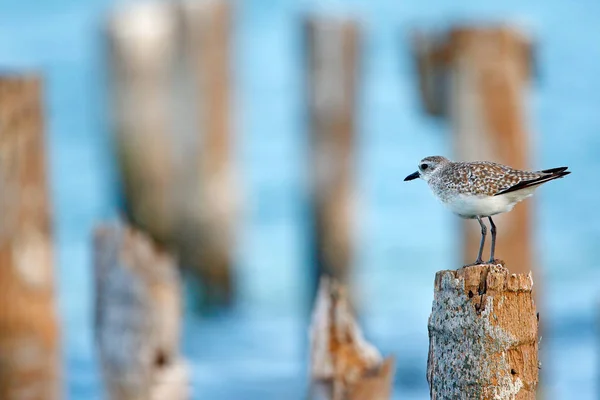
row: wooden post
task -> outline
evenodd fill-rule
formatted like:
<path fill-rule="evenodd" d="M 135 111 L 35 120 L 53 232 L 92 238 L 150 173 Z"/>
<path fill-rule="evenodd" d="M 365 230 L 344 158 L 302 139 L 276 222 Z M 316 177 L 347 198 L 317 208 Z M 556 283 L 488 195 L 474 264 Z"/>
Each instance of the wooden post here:
<path fill-rule="evenodd" d="M 458 398 L 511 400 L 509 399 L 535 400 L 538 381 L 538 323 L 534 301 L 531 293 L 533 282 L 530 274 L 511 274 L 503 265 L 481 265 L 462 268 L 457 271 L 441 271 L 436 274 L 433 305 L 429 323 L 429 333 L 430 343 L 427 376 L 432 400 Z"/>
<path fill-rule="evenodd" d="M 176 3 L 140 3 L 123 8 L 113 17 L 109 32 L 113 62 L 115 121 L 127 216 L 129 221 L 178 253 L 182 264 L 202 283 L 202 306 L 229 306 L 234 300 L 234 282 L 232 268 L 233 227 L 236 201 L 230 155 L 229 53 L 230 47 L 230 11 L 228 3 L 220 1 L 192 2 L 185 1 Z"/>
<path fill-rule="evenodd" d="M 194 106 L 193 113 L 197 138 L 197 157 L 187 160 L 186 169 L 199 184 L 195 199 L 186 209 L 190 211 L 181 217 L 181 261 L 196 271 L 201 280 L 205 301 L 208 305 L 225 306 L 234 302 L 234 283 L 232 254 L 237 204 L 237 196 L 232 166 L 231 65 L 230 57 L 231 45 L 231 25 L 232 13 L 229 1 L 215 0 L 198 2 L 193 0 L 182 2 L 182 15 L 186 58 L 192 79 Z"/>
<path fill-rule="evenodd" d="M 112 400 L 129 400 L 164 399 L 183 400 L 189 398 L 187 368 L 179 353 L 181 309 L 181 296 L 178 272 L 173 258 L 155 246 L 147 236 L 116 221 L 115 223 L 100 226 L 96 231 L 94 239 L 94 261 L 96 284 L 95 321 L 95 336 L 108 398 Z"/>
<path fill-rule="evenodd" d="M 490 28 L 466 27 L 453 29 L 445 36 L 417 35 L 415 47 L 419 70 L 422 99 L 429 113 L 449 117 L 454 131 L 455 159 L 464 161 L 487 160 L 503 163 L 516 168 L 529 169 L 529 137 L 527 133 L 525 109 L 525 91 L 531 68 L 531 50 L 529 41 L 517 30 L 506 27 Z M 533 203 L 529 200 L 516 206 L 512 212 L 494 217 L 498 230 L 496 254 L 506 262 L 514 273 L 528 273 L 533 263 L 530 209 Z M 463 221 L 464 238 L 463 255 L 465 263 L 472 263 L 476 257 L 479 244 L 480 226 L 472 221 Z M 488 254 L 491 241 L 487 240 L 484 254 Z"/>
<path fill-rule="evenodd" d="M 54 284 L 51 207 L 47 181 L 43 114 L 42 81 L 34 76 L 5 75 L 0 78 L 0 398 L 6 400 L 51 400 L 61 398 L 59 331 L 57 324 Z"/>
<path fill-rule="evenodd" d="M 165 243 L 171 243 L 176 219 L 176 180 L 173 162 L 175 153 L 174 142 L 178 139 L 174 133 L 173 102 L 173 79 L 177 50 L 176 46 L 177 34 L 174 10 L 169 3 L 143 2 L 121 8 L 112 16 L 108 32 L 113 84 L 112 108 L 125 205 L 125 213 L 131 223 L 147 232 L 156 240 Z"/>
<path fill-rule="evenodd" d="M 310 400 L 390 400 L 395 366 L 393 358 L 389 357 L 384 360 L 376 348 L 366 342 L 352 314 L 346 288 L 339 283 L 327 277 L 323 277 L 320 283 L 313 313 L 311 332 L 311 379 Z"/>
<path fill-rule="evenodd" d="M 310 19 L 307 25 L 307 37 L 309 65 L 308 72 L 309 108 L 311 128 L 312 160 L 311 164 L 313 213 L 314 217 L 314 257 L 317 269 L 313 279 L 313 291 L 317 290 L 318 278 L 324 274 L 334 277 L 345 284 L 349 284 L 349 269 L 352 262 L 355 189 L 353 179 L 355 124 L 359 53 L 359 28 L 355 21 L 328 19 Z"/>

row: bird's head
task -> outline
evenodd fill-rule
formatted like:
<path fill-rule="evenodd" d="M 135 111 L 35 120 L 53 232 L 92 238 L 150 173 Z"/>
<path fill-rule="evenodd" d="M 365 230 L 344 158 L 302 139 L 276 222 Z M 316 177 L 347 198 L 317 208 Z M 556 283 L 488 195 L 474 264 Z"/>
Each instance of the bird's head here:
<path fill-rule="evenodd" d="M 450 161 L 444 157 L 440 156 L 430 156 L 423 159 L 419 162 L 418 169 L 417 171 L 407 176 L 403 181 L 408 181 L 420 178 L 427 182 L 436 172 L 438 172 L 443 165 L 450 163 Z"/>

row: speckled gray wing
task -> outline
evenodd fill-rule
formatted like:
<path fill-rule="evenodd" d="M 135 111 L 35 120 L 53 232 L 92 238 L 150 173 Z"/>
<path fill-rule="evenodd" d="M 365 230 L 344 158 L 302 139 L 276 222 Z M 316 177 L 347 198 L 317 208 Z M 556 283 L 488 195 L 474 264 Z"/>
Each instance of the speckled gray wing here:
<path fill-rule="evenodd" d="M 570 171 L 566 171 L 568 167 L 560 167 L 536 172 L 537 177 L 530 179 L 522 179 L 517 183 L 513 185 L 494 194 L 495 195 L 499 195 L 520 190 L 523 189 L 534 186 L 537 186 L 554 179 L 561 178 L 571 173 Z"/>
<path fill-rule="evenodd" d="M 500 164 L 489 162 L 472 162 L 470 163 L 455 163 L 451 169 L 454 171 L 448 171 L 453 177 L 451 186 L 460 193 L 477 195 L 494 196 L 519 190 L 524 188 L 541 184 L 547 181 L 561 177 L 571 173 L 566 171 L 567 167 L 562 167 L 548 170 L 538 171 L 527 171 L 517 170 Z"/>

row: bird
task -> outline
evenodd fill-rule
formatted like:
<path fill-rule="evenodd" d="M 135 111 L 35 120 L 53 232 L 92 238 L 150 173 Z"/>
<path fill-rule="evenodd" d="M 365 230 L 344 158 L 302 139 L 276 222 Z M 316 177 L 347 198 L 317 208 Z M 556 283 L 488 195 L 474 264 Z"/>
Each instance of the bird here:
<path fill-rule="evenodd" d="M 442 156 L 430 156 L 424 158 L 419 162 L 417 171 L 407 176 L 403 181 L 411 181 L 419 178 L 425 181 L 437 199 L 451 211 L 463 219 L 475 219 L 479 222 L 481 229 L 481 236 L 480 245 L 476 261 L 472 265 L 483 264 L 482 254 L 487 232 L 487 228 L 481 218 L 488 218 L 491 229 L 491 246 L 489 263 L 495 263 L 496 227 L 491 216 L 511 211 L 516 204 L 533 195 L 535 190 L 541 185 L 549 181 L 561 178 L 571 173 L 567 167 L 561 167 L 537 171 L 529 171 L 516 169 L 497 163 L 488 161 L 454 162 Z"/>

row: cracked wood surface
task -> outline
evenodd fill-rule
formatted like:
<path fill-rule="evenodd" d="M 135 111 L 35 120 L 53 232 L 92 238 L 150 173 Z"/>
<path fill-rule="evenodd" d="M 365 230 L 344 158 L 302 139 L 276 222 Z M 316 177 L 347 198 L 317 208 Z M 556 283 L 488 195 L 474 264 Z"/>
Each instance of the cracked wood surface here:
<path fill-rule="evenodd" d="M 464 399 L 535 400 L 538 381 L 538 320 L 532 293 L 533 282 L 530 274 L 512 274 L 502 265 L 487 264 L 462 268 L 456 271 L 441 271 L 436 274 L 433 306 L 429 322 L 430 349 L 428 359 L 427 378 L 430 387 L 431 399 Z"/>

